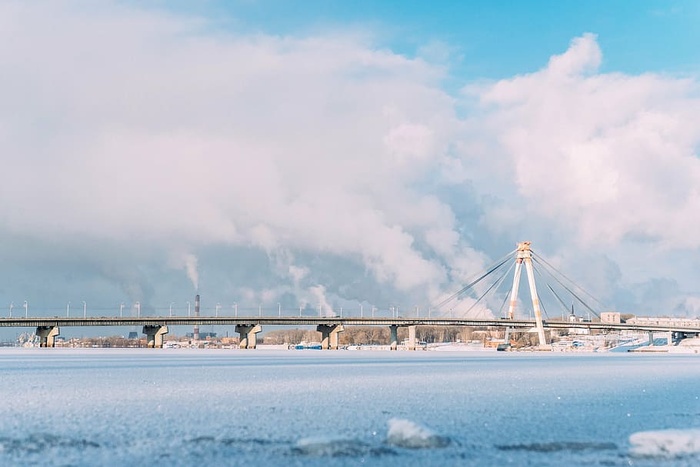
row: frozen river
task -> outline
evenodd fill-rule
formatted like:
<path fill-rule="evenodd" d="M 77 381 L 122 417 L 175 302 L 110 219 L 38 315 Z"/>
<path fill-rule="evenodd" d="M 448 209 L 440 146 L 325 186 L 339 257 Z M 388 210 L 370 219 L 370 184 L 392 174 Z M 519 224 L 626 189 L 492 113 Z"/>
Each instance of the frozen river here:
<path fill-rule="evenodd" d="M 41 465 L 320 465 L 697 465 L 700 459 L 700 357 L 691 355 L 595 354 L 462 352 L 317 351 L 0 349 L 0 465 L 36 464 Z"/>

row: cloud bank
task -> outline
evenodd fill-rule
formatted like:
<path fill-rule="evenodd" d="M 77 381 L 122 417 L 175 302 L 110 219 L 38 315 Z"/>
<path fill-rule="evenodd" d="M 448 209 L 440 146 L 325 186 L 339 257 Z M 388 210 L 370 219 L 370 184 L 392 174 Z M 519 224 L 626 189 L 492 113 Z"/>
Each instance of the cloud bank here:
<path fill-rule="evenodd" d="M 566 51 L 550 58 L 539 71 L 495 82 L 467 83 L 459 96 L 442 89 L 445 65 L 395 53 L 373 43 L 371 34 L 343 32 L 298 36 L 277 36 L 216 28 L 207 19 L 107 3 L 97 5 L 17 2 L 0 5 L 0 158 L 5 176 L 0 188 L 0 229 L 6 261 L 3 294 L 8 302 L 29 294 L 48 307 L 89 293 L 91 302 L 141 301 L 152 308 L 190 299 L 197 287 L 221 303 L 287 308 L 425 307 L 454 291 L 521 240 L 530 239 L 564 269 L 569 268 L 612 307 L 638 307 L 641 297 L 630 290 L 663 275 L 676 283 L 676 289 L 660 298 L 665 306 L 697 305 L 700 289 L 683 281 L 684 273 L 697 268 L 688 252 L 697 253 L 700 173 L 698 154 L 700 131 L 692 119 L 700 110 L 697 80 L 657 75 L 600 74 L 603 55 L 593 34 L 574 38 Z M 669 265 L 667 271 L 648 270 L 627 276 L 619 270 L 638 270 L 645 258 Z M 685 260 L 673 270 L 668 258 L 679 252 Z"/>

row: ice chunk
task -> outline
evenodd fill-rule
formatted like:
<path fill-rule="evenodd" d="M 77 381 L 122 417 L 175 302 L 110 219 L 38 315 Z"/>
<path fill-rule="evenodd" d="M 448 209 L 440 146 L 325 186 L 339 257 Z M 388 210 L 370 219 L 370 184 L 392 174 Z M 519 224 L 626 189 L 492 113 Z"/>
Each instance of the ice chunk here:
<path fill-rule="evenodd" d="M 434 448 L 446 447 L 450 442 L 449 438 L 437 434 L 427 428 L 409 420 L 403 419 L 393 418 L 388 421 L 388 426 L 387 443 L 399 447 L 415 449 Z"/>
<path fill-rule="evenodd" d="M 635 456 L 644 457 L 675 458 L 700 454 L 700 429 L 668 429 L 670 430 L 647 431 L 634 433 L 629 438 L 630 446 L 630 453 Z"/>

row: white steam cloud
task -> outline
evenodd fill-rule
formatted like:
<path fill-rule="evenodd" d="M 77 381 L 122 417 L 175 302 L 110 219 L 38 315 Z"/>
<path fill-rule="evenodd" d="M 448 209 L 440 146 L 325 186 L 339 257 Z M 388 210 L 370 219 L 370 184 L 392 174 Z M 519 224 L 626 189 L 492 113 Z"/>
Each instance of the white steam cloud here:
<path fill-rule="evenodd" d="M 325 288 L 321 285 L 317 285 L 309 288 L 309 292 L 315 300 L 314 299 L 315 303 L 318 303 L 319 311 L 320 316 L 333 316 L 334 314 L 332 305 L 328 303 L 326 296 L 326 292 Z"/>
<path fill-rule="evenodd" d="M 199 291 L 199 281 L 198 264 L 198 260 L 196 256 L 192 254 L 188 254 L 184 256 L 185 266 L 188 278 L 190 279 L 195 290 L 195 291 Z"/>

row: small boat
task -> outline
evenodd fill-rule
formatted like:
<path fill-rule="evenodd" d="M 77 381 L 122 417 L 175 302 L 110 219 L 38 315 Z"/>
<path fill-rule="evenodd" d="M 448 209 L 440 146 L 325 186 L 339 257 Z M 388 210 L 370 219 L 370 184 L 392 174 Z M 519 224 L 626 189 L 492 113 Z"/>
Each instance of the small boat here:
<path fill-rule="evenodd" d="M 309 349 L 316 350 L 321 350 L 322 348 L 321 343 L 315 342 L 305 342 L 303 341 L 293 347 L 296 350 L 305 350 Z"/>

